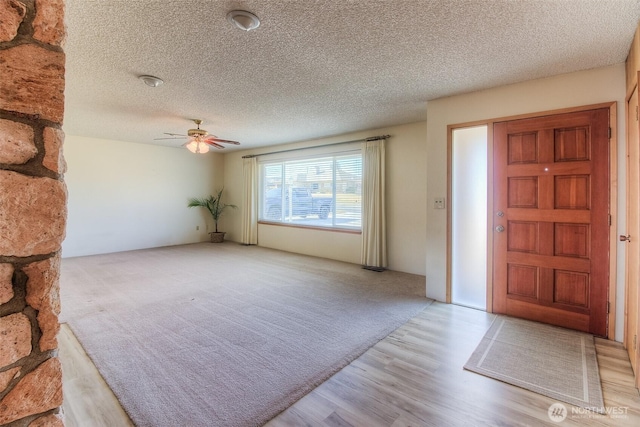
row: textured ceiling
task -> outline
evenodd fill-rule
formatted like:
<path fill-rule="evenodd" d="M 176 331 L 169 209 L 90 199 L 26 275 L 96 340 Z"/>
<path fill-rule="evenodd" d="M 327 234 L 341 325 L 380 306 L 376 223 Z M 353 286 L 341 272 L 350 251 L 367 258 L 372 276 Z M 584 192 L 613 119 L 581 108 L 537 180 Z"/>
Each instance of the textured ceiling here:
<path fill-rule="evenodd" d="M 67 71 L 65 130 L 68 134 L 180 147 L 181 141 L 153 141 L 165 132 L 183 133 L 194 125 L 188 119 L 203 118 L 203 127 L 219 137 L 241 141 L 243 148 L 286 143 L 424 120 L 428 100 L 527 80 L 624 62 L 640 17 L 640 0 L 303 0 L 295 1 L 273 0 L 230 1 L 184 0 L 66 0 L 68 36 L 66 41 Z M 261 19 L 261 27 L 251 32 L 240 31 L 225 20 L 228 10 L 250 10 Z M 159 88 L 146 87 L 137 77 L 142 74 L 156 75 L 166 82 Z"/>

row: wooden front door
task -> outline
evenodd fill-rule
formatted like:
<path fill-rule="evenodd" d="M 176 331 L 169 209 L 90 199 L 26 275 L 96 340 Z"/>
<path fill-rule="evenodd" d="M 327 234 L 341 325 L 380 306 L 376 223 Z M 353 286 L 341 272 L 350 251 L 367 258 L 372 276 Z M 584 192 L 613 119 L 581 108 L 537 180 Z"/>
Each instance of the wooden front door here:
<path fill-rule="evenodd" d="M 493 281 L 493 312 L 500 313 L 607 336 L 607 299 L 609 273 L 609 109 L 600 109 L 495 123 L 494 130 Z"/>
<path fill-rule="evenodd" d="M 625 316 L 625 340 L 632 367 L 636 375 L 636 385 L 640 385 L 640 374 L 638 370 L 638 312 L 639 298 L 638 291 L 640 284 L 639 270 L 640 262 L 640 192 L 640 135 L 638 117 L 638 90 L 637 86 L 629 101 L 627 111 L 627 127 L 628 131 L 627 138 L 627 198 L 626 227 L 627 235 L 621 236 L 621 240 L 627 241 L 626 254 L 626 268 L 625 285 L 626 293 Z"/>

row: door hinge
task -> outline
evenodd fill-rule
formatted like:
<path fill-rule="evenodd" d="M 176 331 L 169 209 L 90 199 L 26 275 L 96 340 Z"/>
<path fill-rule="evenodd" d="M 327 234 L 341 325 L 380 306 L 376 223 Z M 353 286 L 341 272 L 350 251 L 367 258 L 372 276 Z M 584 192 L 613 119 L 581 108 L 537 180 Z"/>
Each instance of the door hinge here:
<path fill-rule="evenodd" d="M 634 335 L 633 342 L 633 349 L 636 350 L 637 348 L 637 335 Z"/>
<path fill-rule="evenodd" d="M 608 223 L 610 227 L 612 224 L 612 216 L 610 215 L 608 215 Z"/>
<path fill-rule="evenodd" d="M 610 302 L 607 302 L 607 311 L 606 311 L 608 315 L 610 312 Z"/>

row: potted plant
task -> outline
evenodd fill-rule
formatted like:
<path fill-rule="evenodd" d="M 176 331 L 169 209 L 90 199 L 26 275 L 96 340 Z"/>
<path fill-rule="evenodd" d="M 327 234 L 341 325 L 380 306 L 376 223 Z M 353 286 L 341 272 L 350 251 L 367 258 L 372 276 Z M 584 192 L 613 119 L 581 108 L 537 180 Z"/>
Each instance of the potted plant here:
<path fill-rule="evenodd" d="M 226 208 L 237 208 L 237 206 L 230 204 L 225 204 L 221 202 L 223 189 L 221 189 L 216 196 L 211 195 L 207 198 L 190 198 L 188 201 L 188 207 L 204 207 L 210 212 L 213 218 L 215 226 L 215 231 L 209 233 L 211 237 L 211 242 L 216 243 L 220 243 L 224 241 L 225 232 L 218 232 L 218 221 Z"/>

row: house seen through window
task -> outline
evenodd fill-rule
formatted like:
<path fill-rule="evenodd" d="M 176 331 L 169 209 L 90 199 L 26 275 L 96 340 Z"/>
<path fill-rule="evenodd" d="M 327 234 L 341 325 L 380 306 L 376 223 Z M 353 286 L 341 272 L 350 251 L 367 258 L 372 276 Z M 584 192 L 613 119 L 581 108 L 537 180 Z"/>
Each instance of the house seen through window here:
<path fill-rule="evenodd" d="M 260 221 L 271 222 L 314 227 L 341 228 L 355 230 L 361 230 L 362 155 L 359 151 L 346 154 L 324 155 L 320 157 L 290 160 L 268 160 L 260 163 Z"/>

